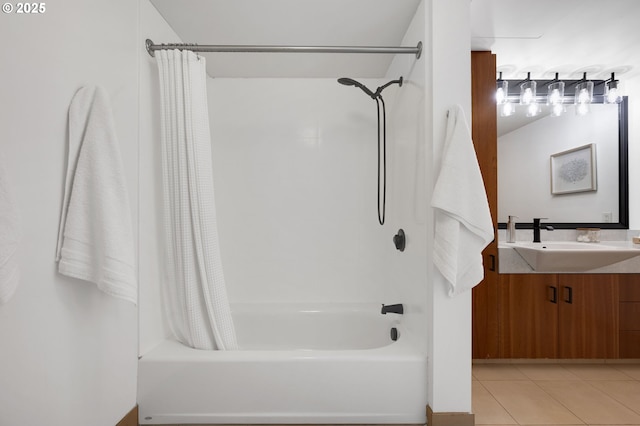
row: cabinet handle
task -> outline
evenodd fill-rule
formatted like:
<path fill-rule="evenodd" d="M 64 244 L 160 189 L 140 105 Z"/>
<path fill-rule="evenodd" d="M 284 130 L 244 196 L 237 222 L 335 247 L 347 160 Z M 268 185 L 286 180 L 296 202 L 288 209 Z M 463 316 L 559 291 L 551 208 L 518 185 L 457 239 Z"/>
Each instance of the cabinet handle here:
<path fill-rule="evenodd" d="M 564 301 L 569 304 L 572 304 L 572 298 L 573 300 L 572 293 L 572 287 L 568 287 L 568 286 L 564 288 L 568 291 L 567 292 L 568 296 L 566 297 Z"/>
<path fill-rule="evenodd" d="M 550 302 L 556 304 L 557 302 L 557 288 L 554 286 L 549 286 L 549 287 L 552 291 L 552 298 L 551 296 Z"/>
<path fill-rule="evenodd" d="M 491 254 L 490 256 L 489 254 L 490 261 L 491 261 L 489 269 L 491 271 L 496 271 L 496 259 L 495 255 Z"/>

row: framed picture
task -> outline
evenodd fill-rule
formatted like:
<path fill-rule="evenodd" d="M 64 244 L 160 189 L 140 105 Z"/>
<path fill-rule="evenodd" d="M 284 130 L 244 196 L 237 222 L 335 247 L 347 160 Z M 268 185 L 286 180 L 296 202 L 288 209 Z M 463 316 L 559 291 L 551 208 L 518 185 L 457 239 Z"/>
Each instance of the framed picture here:
<path fill-rule="evenodd" d="M 563 194 L 590 191 L 597 191 L 596 158 L 596 147 L 594 143 L 582 146 L 554 154 L 550 156 L 551 168 L 551 194 Z"/>

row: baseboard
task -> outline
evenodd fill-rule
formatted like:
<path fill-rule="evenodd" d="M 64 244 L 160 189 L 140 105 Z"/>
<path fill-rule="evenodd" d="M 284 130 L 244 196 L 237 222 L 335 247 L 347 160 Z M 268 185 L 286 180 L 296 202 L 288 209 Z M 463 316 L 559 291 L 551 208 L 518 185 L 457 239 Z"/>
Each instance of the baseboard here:
<path fill-rule="evenodd" d="M 127 413 L 115 426 L 138 426 L 138 407 L 137 405 Z"/>
<path fill-rule="evenodd" d="M 440 412 L 434 413 L 429 405 L 427 405 L 427 426 L 475 426 L 475 416 L 473 413 L 459 412 Z"/>

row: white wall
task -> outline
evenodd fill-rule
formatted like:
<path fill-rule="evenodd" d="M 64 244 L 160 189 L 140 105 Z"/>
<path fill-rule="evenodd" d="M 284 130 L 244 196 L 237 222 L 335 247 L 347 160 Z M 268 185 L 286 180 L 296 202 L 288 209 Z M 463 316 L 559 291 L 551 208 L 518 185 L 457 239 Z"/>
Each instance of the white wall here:
<path fill-rule="evenodd" d="M 21 281 L 13 298 L 0 308 L 0 425 L 112 426 L 135 405 L 137 361 L 137 309 L 133 304 L 103 294 L 93 284 L 57 275 L 54 259 L 64 182 L 67 145 L 67 112 L 72 96 L 82 85 L 97 84 L 104 86 L 110 95 L 123 157 L 133 216 L 137 218 L 137 108 L 138 98 L 137 75 L 137 3 L 126 0 L 102 1 L 68 0 L 64 2 L 46 3 L 46 12 L 40 15 L 1 14 L 0 18 L 3 64 L 0 70 L 0 150 L 10 177 L 14 184 L 23 225 L 23 240 L 20 249 Z"/>
<path fill-rule="evenodd" d="M 640 191 L 640 168 L 634 166 L 640 156 L 640 120 L 637 118 L 640 117 L 640 75 L 633 79 L 625 81 L 623 87 L 625 94 L 629 96 L 629 150 L 628 154 L 629 162 L 629 216 L 630 221 L 629 228 L 635 230 L 640 230 L 640 198 L 636 196 Z"/>
<path fill-rule="evenodd" d="M 432 167 L 428 188 L 433 189 L 444 142 L 447 110 L 458 103 L 463 109 L 469 124 L 471 120 L 470 29 L 470 0 L 451 0 L 447 1 L 425 0 L 427 29 L 431 40 L 430 58 L 431 68 L 427 70 L 427 93 L 428 102 L 426 107 L 427 129 L 431 129 L 427 137 L 431 139 L 432 152 L 426 153 Z M 453 298 L 448 296 L 443 276 L 434 268 L 430 256 L 427 262 L 430 290 L 428 311 L 431 316 L 429 322 L 429 404 L 434 412 L 471 412 L 471 292 L 466 292 Z M 433 253 L 433 214 L 430 210 L 429 222 L 428 253 Z M 450 85 L 444 83 L 453 81 L 457 83 Z M 427 197 L 431 200 L 431 189 Z"/>
<path fill-rule="evenodd" d="M 230 302 L 387 302 L 384 289 L 388 286 L 384 268 L 378 260 L 393 236 L 389 227 L 378 226 L 376 207 L 376 103 L 357 88 L 342 86 L 334 79 L 217 79 L 208 79 L 210 121 L 212 134 L 215 188 L 222 258 Z M 375 88 L 380 81 L 363 80 L 364 84 Z"/>
<path fill-rule="evenodd" d="M 427 353 L 427 335 L 429 331 L 429 316 L 427 311 L 429 283 L 425 262 L 429 255 L 427 249 L 429 204 L 428 169 L 431 137 L 426 132 L 425 104 L 427 100 L 426 93 L 425 68 L 430 67 L 428 49 L 429 40 L 425 30 L 425 7 L 424 2 L 419 6 L 401 44 L 405 46 L 416 45 L 421 40 L 426 50 L 418 61 L 413 55 L 396 55 L 387 73 L 387 79 L 397 79 L 401 74 L 404 78 L 402 89 L 397 91 L 388 110 L 388 118 L 390 125 L 388 145 L 390 170 L 387 226 L 392 234 L 401 228 L 405 231 L 407 242 L 404 253 L 397 251 L 394 246 L 385 241 L 385 262 L 390 276 L 388 284 L 397 289 L 399 299 L 405 304 L 404 321 L 408 331 L 419 337 L 420 351 Z"/>
<path fill-rule="evenodd" d="M 506 223 L 508 215 L 519 216 L 518 222 L 531 222 L 534 217 L 547 217 L 549 222 L 604 222 L 603 216 L 605 212 L 613 213 L 611 222 L 619 222 L 618 201 L 618 105 L 601 104 L 592 106 L 592 113 L 584 116 L 576 115 L 572 105 L 562 117 L 547 116 L 498 138 L 498 221 Z M 591 143 L 596 144 L 597 191 L 555 195 L 551 194 L 550 169 L 550 156 L 571 149 Z"/>

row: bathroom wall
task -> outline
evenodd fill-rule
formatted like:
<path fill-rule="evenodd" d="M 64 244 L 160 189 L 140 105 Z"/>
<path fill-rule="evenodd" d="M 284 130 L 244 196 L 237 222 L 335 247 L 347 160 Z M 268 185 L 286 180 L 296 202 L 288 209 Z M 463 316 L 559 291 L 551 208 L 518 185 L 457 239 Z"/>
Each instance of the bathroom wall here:
<path fill-rule="evenodd" d="M 387 225 L 392 233 L 400 229 L 404 230 L 407 240 L 405 252 L 398 252 L 394 246 L 385 241 L 385 260 L 389 274 L 388 284 L 396 288 L 399 300 L 406 304 L 405 318 L 407 330 L 419 338 L 420 350 L 427 354 L 427 336 L 430 324 L 427 309 L 429 282 L 425 261 L 429 256 L 427 249 L 429 206 L 429 173 L 431 158 L 430 140 L 426 131 L 425 103 L 427 102 L 426 70 L 430 65 L 429 51 L 426 47 L 422 57 L 416 61 L 415 57 L 407 55 L 396 55 L 387 73 L 387 78 L 398 78 L 401 74 L 404 78 L 403 89 L 396 92 L 389 114 L 390 129 L 389 134 L 390 171 Z M 425 29 L 425 6 L 423 1 L 417 10 L 401 44 L 406 45 L 415 45 L 421 40 L 424 46 L 429 46 L 429 35 Z"/>
<path fill-rule="evenodd" d="M 428 37 L 431 41 L 431 48 L 427 51 L 430 56 L 430 67 L 426 71 L 426 122 L 427 136 L 431 150 L 427 152 L 428 166 L 428 199 L 431 200 L 431 193 L 439 168 L 445 137 L 447 110 L 457 104 L 461 106 L 469 124 L 471 119 L 470 8 L 470 0 L 453 0 L 445 1 L 425 1 L 425 18 Z M 458 412 L 471 413 L 471 292 L 466 292 L 452 298 L 448 295 L 447 286 L 442 275 L 435 269 L 429 255 L 426 262 L 429 280 L 429 294 L 427 312 L 429 316 L 428 352 L 429 362 L 428 394 L 430 407 L 436 413 Z M 430 209 L 427 242 L 427 253 L 433 253 L 433 214 Z M 458 84 L 445 84 L 453 80 Z"/>
<path fill-rule="evenodd" d="M 0 156 L 12 182 L 21 214 L 23 237 L 19 255 L 21 281 L 13 298 L 0 307 L 0 425 L 113 426 L 135 405 L 137 362 L 137 309 L 133 304 L 105 295 L 92 284 L 58 275 L 54 263 L 67 153 L 67 112 L 73 94 L 83 85 L 98 84 L 106 88 L 111 98 L 125 169 L 132 209 L 132 219 L 137 218 L 138 128 L 137 119 L 138 89 L 137 85 L 138 3 L 125 0 L 101 1 L 68 0 L 46 4 L 45 13 L 31 15 L 2 13 L 0 17 L 0 37 L 3 41 L 3 62 L 0 73 Z"/>
<path fill-rule="evenodd" d="M 210 121 L 212 136 L 215 186 L 222 259 L 230 300 L 234 302 L 390 302 L 386 297 L 387 283 L 384 266 L 380 260 L 393 235 L 389 226 L 378 226 L 376 206 L 376 161 L 377 143 L 375 102 L 359 89 L 340 85 L 335 79 L 216 79 L 208 79 Z M 364 84 L 374 88 L 382 81 L 362 80 Z M 386 89 L 389 95 L 398 90 L 397 86 Z"/>
<path fill-rule="evenodd" d="M 640 120 L 637 119 L 640 117 L 640 76 L 636 76 L 635 78 L 625 81 L 622 87 L 625 92 L 629 97 L 629 150 L 628 154 L 629 162 L 629 218 L 630 220 L 629 229 L 640 230 L 640 198 L 636 195 L 640 193 L 640 168 L 636 167 L 637 159 L 640 158 Z"/>

